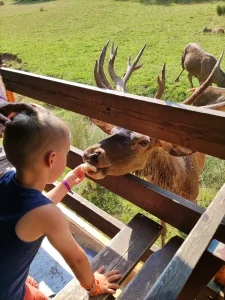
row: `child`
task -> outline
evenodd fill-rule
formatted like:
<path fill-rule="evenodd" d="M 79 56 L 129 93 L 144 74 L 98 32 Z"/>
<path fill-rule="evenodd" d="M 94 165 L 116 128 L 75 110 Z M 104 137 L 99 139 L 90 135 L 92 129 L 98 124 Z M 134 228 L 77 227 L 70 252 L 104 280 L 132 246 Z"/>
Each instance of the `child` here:
<path fill-rule="evenodd" d="M 10 122 L 5 122 L 9 116 L 5 115 L 0 120 L 6 127 L 4 133 L 3 143 L 7 158 L 15 168 L 16 172 L 11 170 L 0 177 L 0 234 L 1 238 L 0 257 L 0 300 L 36 300 L 47 299 L 36 287 L 28 275 L 30 265 L 41 245 L 42 240 L 46 235 L 50 242 L 59 252 L 71 268 L 81 285 L 92 295 L 107 293 L 113 294 L 120 287 L 113 282 L 121 278 L 121 274 L 116 270 L 103 274 L 103 267 L 93 274 L 86 254 L 73 238 L 71 234 L 66 220 L 60 209 L 56 206 L 71 188 L 82 181 L 85 176 L 80 166 L 69 172 L 60 184 L 44 196 L 42 192 L 46 184 L 54 182 L 61 176 L 66 166 L 67 155 L 70 147 L 70 135 L 68 127 L 59 119 L 53 115 L 37 108 L 29 109 L 15 115 Z"/>

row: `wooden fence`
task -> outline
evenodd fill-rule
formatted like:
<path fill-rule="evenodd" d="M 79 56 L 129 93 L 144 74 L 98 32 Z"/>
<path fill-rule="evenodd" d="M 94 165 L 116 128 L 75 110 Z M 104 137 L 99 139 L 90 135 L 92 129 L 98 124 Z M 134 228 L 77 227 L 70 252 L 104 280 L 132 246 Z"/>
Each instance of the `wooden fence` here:
<path fill-rule="evenodd" d="M 10 69 L 2 68 L 1 73 L 4 82 L 7 89 L 16 93 L 62 108 L 97 119 L 114 124 L 157 138 L 220 158 L 225 160 L 225 114 L 217 111 L 137 96 L 107 90 L 103 90 L 89 86 Z M 97 181 L 102 186 L 122 197 L 187 234 L 191 231 L 203 214 L 205 219 L 205 209 L 172 193 L 166 191 L 135 176 L 129 174 L 121 177 L 107 177 L 103 180 Z M 122 223 L 116 220 L 93 205 L 76 193 L 72 195 L 67 195 L 63 201 L 69 208 L 73 210 L 111 238 L 123 227 Z M 71 146 L 68 158 L 68 168 L 74 168 L 82 162 L 82 151 Z M 215 226 L 214 238 L 225 243 L 225 219 L 223 219 L 218 228 Z M 47 186 L 48 191 L 54 184 Z"/>

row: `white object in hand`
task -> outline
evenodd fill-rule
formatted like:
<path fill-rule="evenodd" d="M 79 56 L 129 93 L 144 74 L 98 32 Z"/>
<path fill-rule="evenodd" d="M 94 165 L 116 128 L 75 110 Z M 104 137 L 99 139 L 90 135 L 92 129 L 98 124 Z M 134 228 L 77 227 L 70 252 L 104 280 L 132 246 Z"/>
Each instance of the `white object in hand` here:
<path fill-rule="evenodd" d="M 87 162 L 83 163 L 85 164 L 81 164 L 81 168 L 84 173 L 88 173 L 88 171 L 91 171 L 96 172 L 97 170 L 97 168 L 96 167 L 92 165 Z"/>

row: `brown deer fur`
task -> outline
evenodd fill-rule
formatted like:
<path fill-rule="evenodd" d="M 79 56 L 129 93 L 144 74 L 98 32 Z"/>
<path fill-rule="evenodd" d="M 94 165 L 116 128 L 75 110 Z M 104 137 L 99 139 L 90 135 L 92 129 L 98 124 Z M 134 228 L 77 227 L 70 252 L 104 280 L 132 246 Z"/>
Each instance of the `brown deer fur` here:
<path fill-rule="evenodd" d="M 209 108 L 213 109 L 214 108 L 214 104 L 221 104 L 221 111 L 225 111 L 225 88 L 216 87 L 212 86 L 209 86 L 198 98 L 193 101 L 193 105 L 196 106 L 206 106 L 204 107 Z M 197 89 L 195 88 L 191 89 L 189 91 L 193 92 Z M 216 105 L 217 108 L 220 106 Z M 192 103 L 188 103 L 186 104 L 190 104 Z"/>
<path fill-rule="evenodd" d="M 193 89 L 193 85 L 192 78 L 193 76 L 197 78 L 198 79 L 200 84 L 202 84 L 208 77 L 216 63 L 216 58 L 212 55 L 208 53 L 207 53 L 198 45 L 194 43 L 190 43 L 185 47 L 183 51 L 181 60 L 182 70 L 178 77 L 176 80 L 177 82 L 185 69 L 189 74 L 188 73 L 188 78 L 191 86 Z M 225 87 L 225 74 L 222 70 L 221 68 L 218 68 L 215 73 L 212 79 L 211 83 L 215 83 L 217 86 L 221 87 Z"/>

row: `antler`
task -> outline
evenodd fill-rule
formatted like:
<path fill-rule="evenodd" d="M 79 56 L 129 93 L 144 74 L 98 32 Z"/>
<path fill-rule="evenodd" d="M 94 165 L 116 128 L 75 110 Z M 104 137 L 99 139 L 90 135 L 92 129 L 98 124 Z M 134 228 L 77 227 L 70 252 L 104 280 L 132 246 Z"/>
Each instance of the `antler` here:
<path fill-rule="evenodd" d="M 210 74 L 206 80 L 200 87 L 195 90 L 193 94 L 182 102 L 184 104 L 192 104 L 205 90 L 210 84 L 213 76 L 217 68 L 219 67 L 224 54 L 224 52 L 223 50 L 216 64 Z"/>
<path fill-rule="evenodd" d="M 137 65 L 139 60 L 142 55 L 146 45 L 143 46 L 141 50 L 132 64 L 131 65 L 130 56 L 128 59 L 128 65 L 127 70 L 123 77 L 121 78 L 117 76 L 114 70 L 114 64 L 117 53 L 118 46 L 114 50 L 114 43 L 112 43 L 111 52 L 110 58 L 108 66 L 108 71 L 111 78 L 115 84 L 115 89 L 118 91 L 125 92 L 125 86 L 131 75 L 135 70 L 139 69 L 142 65 L 143 64 Z M 114 89 L 110 84 L 108 80 L 105 75 L 103 65 L 104 67 L 105 58 L 107 49 L 109 44 L 109 39 L 106 44 L 103 48 L 100 55 L 99 62 L 97 59 L 96 61 L 94 69 L 94 75 L 96 83 L 97 86 L 101 88 L 105 88 L 113 90 Z M 91 119 L 93 123 L 97 125 L 99 127 L 105 132 L 109 134 L 114 126 L 114 125 L 101 121 L 95 119 Z"/>
<path fill-rule="evenodd" d="M 109 74 L 111 78 L 114 82 L 116 86 L 115 90 L 116 89 L 118 91 L 125 92 L 125 88 L 126 84 L 130 77 L 132 73 L 142 67 L 143 64 L 137 65 L 143 53 L 146 46 L 147 45 L 144 45 L 136 57 L 133 63 L 131 65 L 131 59 L 129 56 L 128 60 L 128 64 L 126 72 L 122 78 L 116 75 L 114 68 L 114 64 L 117 53 L 118 48 L 117 46 L 115 50 L 114 47 L 114 43 L 112 43 L 111 53 L 108 68 Z"/>
<path fill-rule="evenodd" d="M 214 104 L 208 105 L 203 106 L 203 108 L 211 109 L 216 110 L 225 111 L 225 101 L 222 102 Z"/>
<path fill-rule="evenodd" d="M 161 79 L 159 75 L 157 79 L 158 87 L 156 94 L 155 93 L 154 98 L 158 99 L 162 99 L 161 98 L 164 92 L 165 88 L 165 72 L 166 64 L 164 63 L 162 71 L 162 75 Z"/>
<path fill-rule="evenodd" d="M 130 77 L 133 72 L 134 71 L 138 69 L 142 66 L 142 64 L 138 65 L 137 64 L 139 60 L 142 55 L 146 45 L 143 46 L 141 50 L 132 64 L 129 56 L 128 61 L 128 65 L 127 70 L 125 74 L 122 78 L 116 75 L 114 68 L 114 64 L 117 53 L 118 48 L 117 46 L 114 50 L 114 43 L 112 43 L 111 52 L 110 58 L 108 66 L 108 71 L 111 78 L 115 84 L 115 89 L 118 91 L 125 92 L 125 86 Z M 109 40 L 108 40 L 105 46 L 104 46 L 100 55 L 99 61 L 97 60 L 95 64 L 94 72 L 95 82 L 96 80 L 96 85 L 101 88 L 114 89 L 110 84 L 108 80 L 105 75 L 103 65 L 104 67 L 105 58 L 107 49 L 109 44 Z"/>
<path fill-rule="evenodd" d="M 109 42 L 109 40 L 108 40 L 105 46 L 104 46 L 100 55 L 99 61 L 99 63 L 97 59 L 96 61 L 94 71 L 94 75 L 96 83 L 97 86 L 101 88 L 113 89 L 107 79 L 104 72 L 104 67 L 103 69 L 106 53 Z"/>

